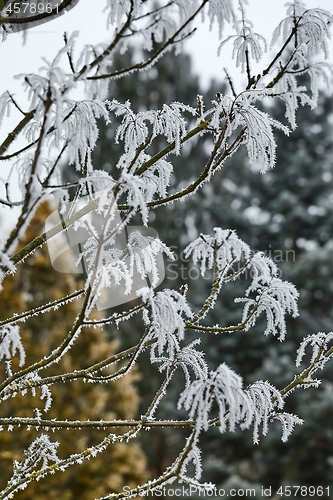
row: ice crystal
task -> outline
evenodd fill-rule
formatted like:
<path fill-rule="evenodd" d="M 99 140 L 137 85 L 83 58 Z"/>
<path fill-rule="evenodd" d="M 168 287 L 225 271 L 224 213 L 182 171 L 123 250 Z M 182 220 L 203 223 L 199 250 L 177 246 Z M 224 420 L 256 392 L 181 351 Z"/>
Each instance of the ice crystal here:
<path fill-rule="evenodd" d="M 309 345 L 312 349 L 312 353 L 310 361 L 311 364 L 317 364 L 316 369 L 323 369 L 326 363 L 333 354 L 329 350 L 328 344 L 333 341 L 333 332 L 326 333 L 322 332 L 317 332 L 319 333 L 309 335 L 304 338 L 301 343 L 297 351 L 296 366 L 300 366 L 301 363 L 305 354 L 305 350 Z"/>
<path fill-rule="evenodd" d="M 186 301 L 185 297 L 177 291 L 166 289 L 155 294 L 151 289 L 146 288 L 139 291 L 142 299 L 146 306 L 143 317 L 146 324 L 149 330 L 149 334 L 147 340 L 156 338 L 158 354 L 161 355 L 165 349 L 172 360 L 179 349 L 179 341 L 183 340 L 186 328 L 185 317 L 189 318 L 192 314 L 191 310 Z M 152 351 L 153 359 L 155 359 L 155 347 L 153 344 Z"/>
<path fill-rule="evenodd" d="M 274 336 L 279 332 L 279 340 L 284 340 L 286 333 L 286 327 L 285 316 L 288 312 L 295 318 L 298 314 L 297 300 L 299 295 L 294 285 L 290 283 L 274 277 L 268 285 L 257 288 L 258 294 L 255 299 L 249 298 L 236 298 L 234 302 L 244 302 L 245 304 L 243 311 L 242 322 L 246 323 L 246 330 L 253 326 L 262 312 L 266 312 L 267 325 L 264 334 L 268 336 L 271 332 Z M 247 295 L 252 289 L 251 285 L 248 290 Z"/>
<path fill-rule="evenodd" d="M 220 228 L 214 228 L 215 236 L 206 235 L 202 235 L 186 247 L 184 251 L 185 258 L 192 254 L 192 256 L 194 263 L 200 262 L 201 272 L 202 276 L 207 269 L 213 269 L 216 264 L 219 271 L 225 270 L 225 273 L 234 262 L 238 262 L 244 258 L 249 258 L 250 254 L 250 247 L 238 237 L 235 231 L 229 230 L 224 230 Z"/>
<path fill-rule="evenodd" d="M 228 37 L 219 45 L 218 54 L 223 47 L 229 40 L 234 39 L 233 46 L 233 58 L 235 58 L 237 67 L 241 67 L 242 72 L 244 73 L 249 63 L 249 58 L 250 56 L 254 61 L 258 63 L 267 49 L 267 46 L 265 38 L 257 33 L 253 33 L 253 26 L 251 22 L 242 20 L 240 20 L 234 24 L 239 25 L 239 33 Z"/>
<path fill-rule="evenodd" d="M 282 409 L 284 405 L 284 401 L 280 393 L 276 388 L 266 381 L 258 381 L 250 385 L 246 392 L 253 403 L 254 412 L 253 413 L 253 424 L 254 428 L 253 433 L 253 442 L 258 445 L 259 441 L 259 430 L 262 425 L 262 432 L 264 436 L 268 434 L 268 427 L 269 419 L 275 407 Z"/>
<path fill-rule="evenodd" d="M 23 367 L 25 360 L 25 352 L 20 336 L 20 330 L 18 325 L 13 325 L 9 324 L 2 327 L 0 331 L 0 362 L 3 359 L 9 359 L 17 353 L 18 351 L 20 360 L 19 365 Z"/>
<path fill-rule="evenodd" d="M 13 105 L 12 100 L 9 91 L 5 91 L 0 97 L 0 125 L 1 127 L 4 118 L 10 116 L 10 111 L 12 103 Z"/>
<path fill-rule="evenodd" d="M 150 236 L 145 236 L 139 231 L 134 231 L 129 234 L 128 241 L 128 246 L 127 246 L 129 253 L 130 265 L 129 263 L 130 272 L 132 276 L 135 268 L 143 280 L 148 275 L 150 275 L 152 288 L 157 285 L 159 278 L 157 261 L 156 260 L 158 255 L 163 252 L 171 259 L 173 259 L 173 255 L 166 245 L 158 238 Z"/>
<path fill-rule="evenodd" d="M 209 416 L 214 400 L 217 404 L 219 409 L 219 426 L 221 432 L 225 432 L 228 427 L 231 431 L 235 430 L 236 424 L 241 423 L 243 428 L 247 428 L 251 425 L 253 414 L 253 406 L 251 400 L 244 391 L 242 387 L 242 378 L 233 371 L 224 363 L 219 366 L 217 370 L 210 372 L 209 377 L 205 380 L 195 380 L 186 388 L 180 396 L 178 403 L 179 408 L 183 406 L 188 411 L 191 418 L 196 417 L 196 425 L 198 430 L 207 430 L 209 426 Z"/>
<path fill-rule="evenodd" d="M 283 442 L 287 442 L 296 425 L 301 425 L 305 422 L 296 415 L 284 412 L 280 413 L 278 413 L 272 417 L 272 420 L 277 420 L 281 423 L 282 427 L 282 435 L 281 439 Z"/>
<path fill-rule="evenodd" d="M 58 463 L 59 459 L 57 455 L 58 442 L 52 442 L 46 434 L 43 434 L 34 440 L 25 452 L 25 455 L 21 462 L 14 460 L 14 469 L 12 481 L 17 481 L 22 479 L 26 476 L 40 469 L 41 470 L 46 469 L 50 463 Z"/>

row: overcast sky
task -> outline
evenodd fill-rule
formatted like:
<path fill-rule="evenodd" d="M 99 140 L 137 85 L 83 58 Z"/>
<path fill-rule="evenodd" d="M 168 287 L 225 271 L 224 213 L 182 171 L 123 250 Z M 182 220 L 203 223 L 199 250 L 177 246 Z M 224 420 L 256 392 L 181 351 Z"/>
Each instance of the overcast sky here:
<path fill-rule="evenodd" d="M 22 85 L 21 81 L 14 79 L 14 75 L 21 73 L 37 72 L 42 64 L 42 56 L 52 60 L 59 48 L 63 46 L 63 33 L 66 31 L 70 33 L 76 30 L 80 31 L 80 43 L 88 43 L 95 44 L 109 40 L 106 24 L 106 14 L 101 12 L 106 0 L 79 0 L 78 4 L 69 12 L 53 21 L 29 30 L 26 44 L 22 46 L 22 34 L 18 33 L 10 35 L 7 41 L 0 45 L 0 66 L 1 70 L 0 85 L 0 96 L 4 91 L 9 90 L 18 97 L 22 96 Z M 203 85 L 207 86 L 211 78 L 224 78 L 223 68 L 228 67 L 233 75 L 233 63 L 230 59 L 230 53 L 226 47 L 219 58 L 217 55 L 217 50 L 219 43 L 216 29 L 210 32 L 208 26 L 198 23 L 198 29 L 194 36 L 186 42 L 185 48 L 193 57 L 194 71 L 199 74 Z M 285 17 L 285 0 L 249 0 L 249 4 L 247 9 L 248 17 L 254 24 L 254 30 L 267 38 L 269 42 L 273 30 L 278 22 Z M 329 10 L 333 10 L 332 0 L 305 0 L 307 7 L 319 7 Z M 10 117 L 0 131 L 0 142 L 5 136 L 9 125 L 15 124 L 16 117 Z M 10 167 L 7 163 L 7 167 L 3 166 L 0 175 L 3 179 Z M 333 63 L 333 43 L 331 43 L 331 60 Z M 0 188 L 0 195 L 3 195 L 3 184 Z M 6 211 L 5 219 L 10 217 L 10 213 Z M 92 5 L 97 9 L 94 11 Z M 83 95 L 76 98 L 83 98 Z"/>
<path fill-rule="evenodd" d="M 194 37 L 188 42 L 186 48 L 193 56 L 193 60 L 195 71 L 201 76 L 201 80 L 205 86 L 212 77 L 218 78 L 224 75 L 223 68 L 226 66 L 233 70 L 233 62 L 225 58 L 230 54 L 227 45 L 219 57 L 217 56 L 218 36 L 217 30 L 209 31 L 208 26 L 205 26 L 198 30 Z M 254 24 L 254 31 L 264 36 L 269 45 L 273 31 L 281 20 L 286 16 L 286 0 L 248 0 L 248 4 L 246 8 L 248 19 Z M 302 0 L 308 8 L 318 7 L 333 12 L 333 0 Z M 333 40 L 331 40 L 330 58 L 333 63 Z"/>
<path fill-rule="evenodd" d="M 96 0 L 92 3 L 96 6 L 95 11 L 91 8 L 92 0 L 79 0 L 79 4 L 69 12 L 53 21 L 37 27 L 28 31 L 28 39 L 26 45 L 22 47 L 22 34 L 12 34 L 5 43 L 0 46 L 0 59 L 2 71 L 0 81 L 0 94 L 9 88 L 13 91 L 18 91 L 20 83 L 13 81 L 14 74 L 37 71 L 41 64 L 41 57 L 45 56 L 52 59 L 58 47 L 62 46 L 63 42 L 62 38 L 64 31 L 71 32 L 79 29 L 82 42 L 95 44 L 99 42 L 108 40 L 108 33 L 106 27 L 106 14 L 101 12 L 97 7 L 105 4 L 104 0 Z M 206 85 L 212 77 L 218 78 L 223 75 L 223 66 L 232 67 L 232 63 L 226 59 L 227 48 L 218 59 L 216 53 L 219 42 L 216 29 L 210 32 L 207 25 L 198 24 L 199 28 L 196 33 L 186 44 L 186 50 L 192 53 L 195 71 L 200 75 L 202 82 Z M 255 31 L 262 34 L 270 40 L 270 36 L 278 21 L 285 16 L 285 0 L 249 0 L 248 10 L 248 18 L 254 23 Z M 304 3 L 309 7 L 320 7 L 328 10 L 333 9 L 332 0 L 308 0 Z"/>

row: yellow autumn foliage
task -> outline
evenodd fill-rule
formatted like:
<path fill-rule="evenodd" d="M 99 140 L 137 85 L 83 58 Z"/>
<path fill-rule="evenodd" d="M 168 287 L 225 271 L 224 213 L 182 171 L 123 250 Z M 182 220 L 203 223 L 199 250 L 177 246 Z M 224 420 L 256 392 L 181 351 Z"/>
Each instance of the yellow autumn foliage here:
<path fill-rule="evenodd" d="M 93 459 L 47 477 L 38 482 L 34 481 L 24 490 L 16 493 L 15 500 L 92 500 L 108 493 L 121 491 L 124 485 L 134 486 L 145 481 L 147 477 L 145 457 L 138 443 L 122 443 L 114 444 Z M 139 402 L 135 384 L 138 374 L 134 371 L 121 379 L 104 385 L 85 383 L 81 379 L 64 384 L 56 384 L 52 386 L 53 403 L 51 409 L 42 415 L 46 419 L 91 420 L 128 419 L 135 418 Z M 15 313 L 31 309 L 69 294 L 79 287 L 74 276 L 53 271 L 46 248 L 41 248 L 22 264 L 15 275 L 5 279 L 0 298 L 0 318 L 5 319 Z M 21 325 L 21 337 L 27 355 L 26 366 L 40 359 L 61 343 L 70 329 L 80 309 L 80 299 L 61 307 L 58 311 L 53 311 L 30 318 Z M 41 372 L 41 376 L 61 374 L 91 365 L 115 353 L 117 346 L 116 331 L 113 338 L 101 328 L 84 328 L 72 349 L 67 352 L 60 362 Z M 5 429 L 0 433 L 0 489 L 4 487 L 12 473 L 14 459 L 21 460 L 24 450 L 42 431 L 20 427 L 11 432 Z M 99 443 L 109 431 L 88 428 L 80 430 L 73 429 L 49 432 L 51 441 L 59 441 L 58 456 L 63 458 Z M 39 400 L 40 390 L 35 394 L 17 395 L 5 401 L 0 407 L 0 417 L 20 416 L 33 417 L 35 407 L 43 411 L 44 401 Z M 29 241 L 43 232 L 43 222 L 50 211 L 49 204 L 44 204 L 39 208 L 26 233 L 25 241 Z M 18 355 L 13 358 L 12 371 L 18 370 Z M 0 376 L 2 382 L 4 375 L 4 363 L 2 360 Z"/>

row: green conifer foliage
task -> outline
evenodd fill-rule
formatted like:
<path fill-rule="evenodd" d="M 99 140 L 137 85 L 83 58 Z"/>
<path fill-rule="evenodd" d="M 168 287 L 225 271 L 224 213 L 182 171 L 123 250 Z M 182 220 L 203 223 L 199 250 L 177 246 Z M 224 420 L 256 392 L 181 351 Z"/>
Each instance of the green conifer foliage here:
<path fill-rule="evenodd" d="M 333 152 L 331 102 L 325 98 L 315 113 L 306 106 L 299 109 L 298 127 L 289 138 L 278 133 L 277 167 L 264 175 L 247 164 L 245 151 L 241 151 L 227 162 L 224 168 L 196 196 L 176 205 L 171 204 L 155 212 L 156 217 L 149 222 L 159 233 L 162 239 L 173 248 L 176 254 L 176 262 L 166 261 L 166 286 L 177 289 L 187 278 L 191 277 L 188 297 L 193 306 L 201 304 L 209 292 L 210 280 L 199 278 L 199 271 L 188 263 L 181 252 L 187 243 L 201 232 L 210 233 L 214 227 L 235 228 L 243 240 L 274 259 L 285 279 L 295 283 L 300 291 L 300 307 L 302 314 L 298 320 L 289 320 L 287 340 L 282 344 L 275 338 L 262 337 L 260 323 L 252 331 L 213 337 L 206 333 L 200 337 L 209 358 L 218 362 L 222 359 L 243 374 L 246 383 L 266 377 L 281 388 L 292 377 L 291 368 L 294 363 L 294 354 L 300 339 L 320 326 L 323 331 L 332 330 L 333 308 L 333 246 L 330 240 L 333 222 L 333 207 L 332 164 Z M 240 431 L 222 437 L 217 430 L 210 431 L 202 444 L 206 469 L 205 480 L 215 482 L 223 487 L 240 487 L 265 485 L 275 487 L 282 484 L 333 485 L 331 454 L 333 438 L 328 422 L 333 420 L 333 395 L 332 374 L 327 372 L 322 388 L 313 395 L 313 404 L 307 403 L 309 394 L 298 392 L 288 410 L 300 414 L 305 421 L 286 444 L 281 443 L 279 433 L 271 432 L 259 449 Z M 192 105 L 200 91 L 198 79 L 192 72 L 189 57 L 182 55 L 175 57 L 171 52 L 149 72 L 136 74 L 124 81 L 114 81 L 110 88 L 110 97 L 122 101 L 130 99 L 135 109 L 158 108 L 165 102 L 184 99 Z M 240 321 L 238 306 L 232 300 L 243 293 L 244 285 L 233 283 L 221 291 L 218 304 L 209 319 L 209 323 L 236 324 Z M 167 430 L 159 430 L 154 433 L 154 439 L 149 435 L 150 468 L 156 473 L 163 471 L 165 461 L 175 454 L 178 440 L 170 440 Z M 94 152 L 94 164 L 113 170 L 120 153 L 107 138 L 113 136 L 116 124 L 101 127 L 100 143 Z M 175 162 L 175 185 L 181 186 L 184 171 L 193 173 L 193 178 L 197 177 L 203 151 L 194 145 L 186 161 Z M 159 373 L 153 377 L 144 371 L 146 366 L 143 361 L 141 368 L 143 375 L 141 385 L 141 408 L 145 408 L 145 393 L 158 386 Z M 208 93 L 212 99 L 221 89 L 214 81 Z M 159 410 L 168 415 L 168 397 Z M 276 106 L 275 117 L 281 120 L 280 111 Z M 182 78 L 178 78 L 178 68 L 182 68 Z M 129 51 L 125 57 L 132 57 Z"/>
<path fill-rule="evenodd" d="M 240 371 L 248 383 L 261 378 L 269 378 L 279 387 L 283 387 L 291 376 L 291 370 L 296 350 L 302 337 L 312 332 L 315 325 L 325 332 L 332 330 L 333 310 L 333 248 L 331 238 L 333 226 L 333 173 L 332 100 L 322 98 L 321 104 L 314 114 L 307 106 L 299 110 L 298 127 L 287 140 L 281 134 L 277 134 L 277 167 L 262 176 L 255 167 L 250 167 L 240 155 L 232 159 L 212 184 L 212 190 L 200 193 L 205 211 L 197 211 L 196 225 L 202 229 L 208 224 L 235 228 L 242 239 L 272 258 L 280 268 L 282 278 L 294 283 L 300 292 L 300 317 L 295 320 L 288 320 L 288 337 L 281 345 L 275 338 L 265 338 L 254 330 L 250 335 L 245 332 L 235 337 L 214 338 L 210 353 L 216 360 L 227 355 L 228 363 Z M 288 410 L 299 414 L 305 421 L 286 445 L 281 443 L 277 434 L 272 433 L 264 439 L 260 451 L 240 432 L 224 437 L 224 445 L 218 445 L 212 433 L 206 449 L 214 449 L 228 482 L 232 479 L 240 484 L 244 481 L 276 487 L 282 484 L 332 485 L 332 430 L 329 423 L 333 421 L 333 371 L 328 366 L 324 373 L 322 386 L 312 397 L 312 404 L 308 400 L 309 394 L 305 392 L 296 393 L 292 403 L 288 401 Z M 237 322 L 236 309 L 230 296 L 230 288 L 221 291 L 219 305 L 214 312 L 216 321 Z M 208 480 L 218 481 L 222 470 L 216 466 Z M 274 109 L 276 119 L 281 119 L 281 109 Z M 237 282 L 233 286 L 234 297 L 237 297 Z"/>
<path fill-rule="evenodd" d="M 87 500 L 104 495 L 111 491 L 117 492 L 122 490 L 123 485 L 133 486 L 147 477 L 145 456 L 138 444 L 116 443 L 94 460 L 86 462 L 79 467 L 73 467 L 64 472 L 60 482 L 59 476 L 49 476 L 41 482 L 34 481 L 23 491 L 17 493 L 17 500 Z M 92 420 L 126 418 L 133 418 L 137 415 L 138 397 L 136 387 L 137 375 L 135 372 L 106 388 L 99 384 L 90 384 L 77 380 L 68 385 L 59 384 L 53 387 L 53 405 L 47 413 L 43 413 L 43 402 L 32 395 L 27 397 L 18 395 L 8 400 L 5 406 L 6 413 L 2 417 L 16 416 L 33 417 L 35 407 L 41 410 L 44 418 L 53 418 L 75 420 L 88 418 Z M 39 250 L 21 265 L 20 272 L 6 280 L 1 294 L 0 307 L 0 314 L 2 318 L 8 314 L 33 308 L 71 293 L 75 288 L 74 277 L 68 274 L 61 274 L 53 270 L 46 248 Z M 78 302 L 71 302 L 62 308 L 61 314 L 57 311 L 31 318 L 21 326 L 21 333 L 24 345 L 29 345 L 27 362 L 31 363 L 40 359 L 58 345 L 70 327 L 79 311 Z M 60 362 L 48 370 L 49 375 L 61 374 L 89 364 L 95 363 L 116 351 L 118 343 L 115 335 L 107 334 L 100 328 L 86 328 L 74 348 L 67 353 Z M 13 433 L 4 429 L 0 434 L 0 483 L 2 488 L 11 475 L 14 459 L 20 459 L 22 451 L 40 434 L 35 430 L 20 429 L 13 443 Z M 88 428 L 86 432 L 73 430 L 54 431 L 52 438 L 60 441 L 59 456 L 66 458 L 72 452 L 84 449 L 96 443 L 106 431 L 92 430 Z M 45 219 L 50 212 L 50 205 L 44 204 L 38 210 L 26 234 L 27 242 L 42 232 Z M 67 439 L 62 439 L 66 432 Z"/>

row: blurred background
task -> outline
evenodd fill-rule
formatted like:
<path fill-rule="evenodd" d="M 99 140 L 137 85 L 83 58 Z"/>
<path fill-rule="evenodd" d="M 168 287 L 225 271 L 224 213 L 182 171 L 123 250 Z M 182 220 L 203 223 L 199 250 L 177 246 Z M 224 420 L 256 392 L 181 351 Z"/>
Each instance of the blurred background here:
<path fill-rule="evenodd" d="M 255 250 L 262 250 L 276 262 L 283 279 L 293 282 L 300 292 L 300 318 L 288 320 L 288 335 L 282 344 L 277 338 L 263 336 L 263 322 L 250 331 L 219 335 L 202 334 L 202 347 L 212 368 L 224 361 L 243 376 L 245 385 L 259 379 L 267 380 L 282 389 L 301 368 L 296 369 L 294 360 L 300 340 L 311 333 L 332 330 L 333 308 L 333 99 L 322 95 L 319 107 L 313 111 L 308 107 L 300 108 L 297 117 L 298 127 L 289 138 L 277 132 L 277 166 L 262 176 L 255 166 L 249 166 L 243 149 L 228 161 L 220 172 L 193 197 L 181 203 L 157 209 L 151 217 L 150 224 L 177 255 L 177 262 L 166 261 L 166 281 L 161 285 L 176 289 L 189 281 L 188 300 L 196 311 L 210 292 L 210 280 L 201 278 L 197 269 L 183 255 L 184 247 L 202 232 L 207 235 L 217 226 L 236 230 L 239 236 Z M 261 486 L 276 488 L 281 485 L 330 486 L 333 493 L 333 367 L 331 363 L 322 374 L 322 383 L 319 389 L 299 390 L 288 397 L 285 410 L 298 414 L 306 422 L 295 430 L 288 443 L 282 443 L 280 424 L 272 425 L 268 436 L 262 438 L 260 446 L 252 444 L 251 432 L 238 431 L 221 435 L 218 429 L 211 429 L 202 439 L 204 480 L 216 483 L 219 488 L 255 488 L 260 499 Z M 207 107 L 217 92 L 228 92 L 223 82 L 223 66 L 230 66 L 232 61 L 209 59 L 211 37 L 208 33 L 196 39 L 186 53 L 176 56 L 171 52 L 148 72 L 142 72 L 111 83 L 109 97 L 120 101 L 131 100 L 134 111 L 160 107 L 175 100 L 196 106 L 196 94 L 203 94 Z M 118 463 L 124 463 L 120 470 L 115 470 L 118 482 L 140 480 L 163 472 L 179 451 L 187 432 L 159 428 L 143 435 L 141 446 L 133 451 L 119 450 Z M 148 398 L 158 386 L 161 376 L 155 367 L 151 367 L 143 356 L 138 371 L 127 388 L 132 405 L 124 410 L 124 402 L 118 393 L 119 409 L 113 409 L 116 415 L 138 415 L 144 413 L 150 402 Z M 241 320 L 241 309 L 233 300 L 243 294 L 247 284 L 238 279 L 222 289 L 216 308 L 206 320 L 211 324 L 236 325 Z M 175 174 L 171 191 L 188 179 L 196 177 L 201 170 L 207 154 L 200 142 L 193 141 L 180 158 L 174 157 Z M 93 156 L 94 167 L 112 172 L 122 151 L 112 140 L 118 123 L 114 120 L 108 127 L 100 123 L 100 139 Z M 174 410 L 182 381 L 180 373 L 157 414 L 157 418 L 187 418 L 181 411 L 176 417 Z M 113 349 L 133 345 L 133 327 L 122 323 L 119 331 L 107 330 L 103 342 L 114 342 Z M 39 269 L 49 281 L 44 292 L 56 287 L 57 273 L 49 267 L 46 273 L 41 260 Z M 96 490 L 100 477 L 93 471 L 87 472 L 90 498 Z M 77 498 L 83 499 L 84 485 L 76 490 L 71 485 L 80 483 L 78 479 L 68 478 L 66 491 L 72 488 Z M 26 290 L 22 300 L 28 301 L 30 307 L 42 299 L 33 290 Z M 119 66 L 126 67 L 135 56 L 132 51 L 119 56 Z M 269 112 L 277 119 L 284 121 L 284 108 L 276 104 Z M 44 488 L 33 490 L 33 500 L 52 498 Z M 40 26 L 29 38 L 35 38 L 44 50 L 44 35 Z M 273 12 L 257 18 L 258 24 L 274 22 L 277 18 Z M 65 183 L 74 180 L 77 173 L 66 166 L 63 177 Z M 38 214 L 32 235 L 42 231 L 39 221 L 46 215 Z M 249 3 L 258 13 L 265 2 L 254 0 Z M 4 55 L 6 47 L 5 43 L 0 49 L 0 57 L 10 57 L 11 49 Z M 58 35 L 59 27 L 52 24 L 44 26 Z M 16 498 L 32 498 L 32 492 L 27 490 Z M 108 416 L 111 409 L 105 401 L 102 411 Z M 79 15 L 78 5 L 67 16 Z M 21 44 L 21 35 L 15 35 L 17 41 L 7 44 Z M 330 1 L 321 0 L 320 5 L 329 8 Z M 33 67 L 25 68 L 23 63 L 20 71 L 34 71 Z M 12 287 L 21 290 L 21 285 L 13 281 Z M 8 302 L 18 295 L 10 291 Z M 63 489 L 57 498 L 67 499 Z M 7 75 L 0 85 L 7 88 Z M 285 2 L 275 2 L 279 11 Z M 24 308 L 24 303 L 10 306 Z M 137 327 L 141 329 L 142 321 L 138 319 Z M 10 216 L 6 211 L 2 221 Z M 102 396 L 96 393 L 96 400 Z"/>
<path fill-rule="evenodd" d="M 288 335 L 282 344 L 277 338 L 262 336 L 264 321 L 250 331 L 220 335 L 201 334 L 202 347 L 212 368 L 224 361 L 243 376 L 245 385 L 258 379 L 266 379 L 282 389 L 301 368 L 296 369 L 294 360 L 299 343 L 303 337 L 315 332 L 332 330 L 333 306 L 333 133 L 333 99 L 323 96 L 317 109 L 313 111 L 308 107 L 300 108 L 297 117 L 298 127 L 289 138 L 277 132 L 277 166 L 265 174 L 261 174 L 255 166 L 249 166 L 244 149 L 231 158 L 209 184 L 184 202 L 156 209 L 150 222 L 162 238 L 177 254 L 176 262 L 166 261 L 166 281 L 161 285 L 176 289 L 189 280 L 189 301 L 196 311 L 208 295 L 211 283 L 209 277 L 201 278 L 198 269 L 185 259 L 182 252 L 185 246 L 202 232 L 209 235 L 215 226 L 235 229 L 244 241 L 272 258 L 280 269 L 280 277 L 295 284 L 300 292 L 300 318 L 288 320 Z M 251 433 L 239 431 L 222 435 L 216 428 L 203 435 L 204 480 L 213 482 L 224 489 L 255 487 L 259 495 L 262 485 L 275 489 L 280 485 L 312 485 L 333 486 L 333 366 L 329 365 L 322 375 L 323 382 L 318 390 L 298 390 L 288 397 L 286 411 L 295 413 L 305 420 L 304 425 L 296 429 L 288 443 L 282 443 L 280 424 L 272 425 L 267 437 L 262 438 L 260 446 L 252 444 Z M 195 106 L 196 96 L 202 92 L 199 78 L 193 70 L 191 56 L 183 54 L 175 57 L 171 52 L 151 70 L 111 84 L 110 97 L 122 101 L 129 99 L 133 104 L 133 109 L 157 108 L 176 99 Z M 176 453 L 182 442 L 175 431 L 162 430 L 151 431 L 143 447 L 148 455 L 148 463 L 152 474 L 161 473 Z M 218 323 L 222 325 L 239 324 L 242 309 L 233 300 L 244 293 L 245 283 L 238 279 L 223 288 L 216 307 L 207 319 L 210 325 Z M 187 147 L 182 157 L 174 157 L 175 176 L 171 190 L 182 185 L 185 179 L 195 178 L 201 170 L 207 153 L 199 141 Z M 94 166 L 112 172 L 122 151 L 112 141 L 117 123 L 113 122 L 109 127 L 101 126 L 100 140 L 94 154 Z M 158 387 L 159 374 L 143 359 L 139 368 L 142 375 L 139 388 L 142 413 L 150 403 L 145 397 Z M 173 417 L 177 394 L 184 381 L 175 379 L 170 396 L 163 403 L 157 417 Z M 205 94 L 207 106 L 217 93 L 227 91 L 218 80 L 212 80 Z M 269 110 L 275 118 L 284 121 L 284 108 L 278 104 Z M 132 326 L 122 337 L 130 344 Z M 66 169 L 66 180 L 73 180 Z M 132 56 L 127 52 L 128 64 Z"/>

